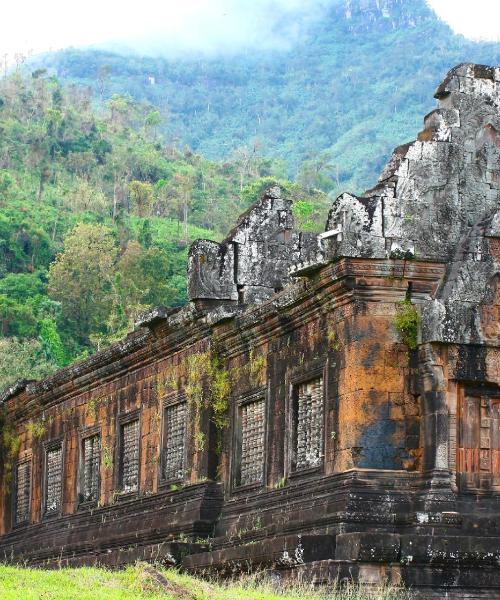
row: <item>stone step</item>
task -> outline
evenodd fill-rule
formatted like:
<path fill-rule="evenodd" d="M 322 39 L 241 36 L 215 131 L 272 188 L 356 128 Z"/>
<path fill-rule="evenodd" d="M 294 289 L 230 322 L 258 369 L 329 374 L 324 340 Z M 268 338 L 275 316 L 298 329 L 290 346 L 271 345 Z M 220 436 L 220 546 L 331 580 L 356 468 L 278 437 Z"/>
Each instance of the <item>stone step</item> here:
<path fill-rule="evenodd" d="M 309 562 L 324 559 L 333 558 L 335 554 L 335 535 L 302 535 L 279 536 L 262 540 L 205 552 L 201 552 L 187 556 L 182 561 L 182 567 L 190 572 L 199 572 L 209 568 L 227 574 L 244 570 L 250 570 L 266 568 L 291 568 Z"/>

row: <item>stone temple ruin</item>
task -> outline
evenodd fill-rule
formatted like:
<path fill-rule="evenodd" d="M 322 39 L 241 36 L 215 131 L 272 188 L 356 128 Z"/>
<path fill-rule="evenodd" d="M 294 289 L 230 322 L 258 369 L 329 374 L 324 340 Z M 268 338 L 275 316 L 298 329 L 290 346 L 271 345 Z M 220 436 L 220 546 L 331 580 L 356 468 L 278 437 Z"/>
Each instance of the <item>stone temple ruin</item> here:
<path fill-rule="evenodd" d="M 321 584 L 340 580 L 404 582 L 422 598 L 500 599 L 500 209 L 500 68 L 463 64 L 453 69 L 435 92 L 439 107 L 427 116 L 417 140 L 396 149 L 376 187 L 359 197 L 344 193 L 333 203 L 323 235 L 295 232 L 290 200 L 274 187 L 246 212 L 222 244 L 198 240 L 189 255 L 189 302 L 183 309 L 150 311 L 125 340 L 44 380 L 21 381 L 4 392 L 2 483 L 0 499 L 0 554 L 3 560 L 38 565 L 123 564 L 140 558 L 178 565 L 190 572 L 213 570 L 226 574 L 265 568 L 284 580 L 304 578 Z"/>

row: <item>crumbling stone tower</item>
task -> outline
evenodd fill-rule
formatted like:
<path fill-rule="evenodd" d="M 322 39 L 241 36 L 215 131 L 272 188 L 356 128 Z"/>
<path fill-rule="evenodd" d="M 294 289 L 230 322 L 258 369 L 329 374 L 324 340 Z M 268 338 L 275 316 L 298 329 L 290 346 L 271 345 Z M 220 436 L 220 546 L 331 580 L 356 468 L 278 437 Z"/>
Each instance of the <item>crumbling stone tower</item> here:
<path fill-rule="evenodd" d="M 499 288 L 500 269 L 500 68 L 465 64 L 452 69 L 437 91 L 438 108 L 428 115 L 416 141 L 396 149 L 376 187 L 359 197 L 344 193 L 333 203 L 324 233 L 318 236 L 295 231 L 290 201 L 277 188 L 269 189 L 222 243 L 196 241 L 189 254 L 189 304 L 180 310 L 154 309 L 137 324 L 136 331 L 116 345 L 41 382 L 19 382 L 3 394 L 5 440 L 20 439 L 4 449 L 0 503 L 0 551 L 5 560 L 20 560 L 35 564 L 122 564 L 138 558 L 158 560 L 196 572 L 211 569 L 226 573 L 265 567 L 285 579 L 304 577 L 326 584 L 336 579 L 405 582 L 423 598 L 500 598 L 500 365 Z"/>

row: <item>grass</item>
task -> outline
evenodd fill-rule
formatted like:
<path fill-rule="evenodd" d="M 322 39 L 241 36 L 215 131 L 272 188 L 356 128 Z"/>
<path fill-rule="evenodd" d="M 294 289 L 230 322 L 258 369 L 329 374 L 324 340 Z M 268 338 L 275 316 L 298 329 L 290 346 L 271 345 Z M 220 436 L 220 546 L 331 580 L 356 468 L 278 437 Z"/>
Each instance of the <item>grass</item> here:
<path fill-rule="evenodd" d="M 406 592 L 391 588 L 376 590 L 364 590 L 356 586 L 349 586 L 341 591 L 333 589 L 315 590 L 309 585 L 301 584 L 285 587 L 267 582 L 257 575 L 242 577 L 236 581 L 230 582 L 207 581 L 180 573 L 175 570 L 167 570 L 142 563 L 138 563 L 123 570 L 115 571 L 93 567 L 53 570 L 34 569 L 6 566 L 0 566 L 0 600 L 268 600 L 409 600 L 411 596 Z"/>

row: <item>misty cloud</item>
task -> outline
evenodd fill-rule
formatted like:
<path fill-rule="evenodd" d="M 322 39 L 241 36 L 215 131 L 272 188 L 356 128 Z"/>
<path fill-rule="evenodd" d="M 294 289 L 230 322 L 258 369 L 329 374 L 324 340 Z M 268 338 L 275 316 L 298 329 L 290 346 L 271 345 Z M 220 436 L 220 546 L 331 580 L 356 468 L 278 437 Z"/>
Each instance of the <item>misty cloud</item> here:
<path fill-rule="evenodd" d="M 141 4 L 141 12 L 134 24 L 134 30 L 123 29 L 118 36 L 110 37 L 109 42 L 99 44 L 99 47 L 127 50 L 133 50 L 142 54 L 172 56 L 188 53 L 216 54 L 255 49 L 267 50 L 272 49 L 286 49 L 303 34 L 310 22 L 321 18 L 332 4 L 342 2 L 342 0 L 193 0 L 184 3 L 176 2 L 174 7 L 167 1 L 160 7 L 153 8 L 148 0 Z"/>
<path fill-rule="evenodd" d="M 3 8 L 0 39 L 0 54 L 30 53 L 69 47 L 95 47 L 134 50 L 145 54 L 174 56 L 189 53 L 214 53 L 266 49 L 287 48 L 305 32 L 310 21 L 321 19 L 330 6 L 337 3 L 343 4 L 348 0 L 140 0 L 89 0 L 68 4 L 67 0 L 26 0 L 22 2 L 5 3 Z M 500 39 L 500 2 L 494 0 L 425 0 L 456 31 L 472 38 Z M 365 3 L 379 0 L 358 0 Z"/>

